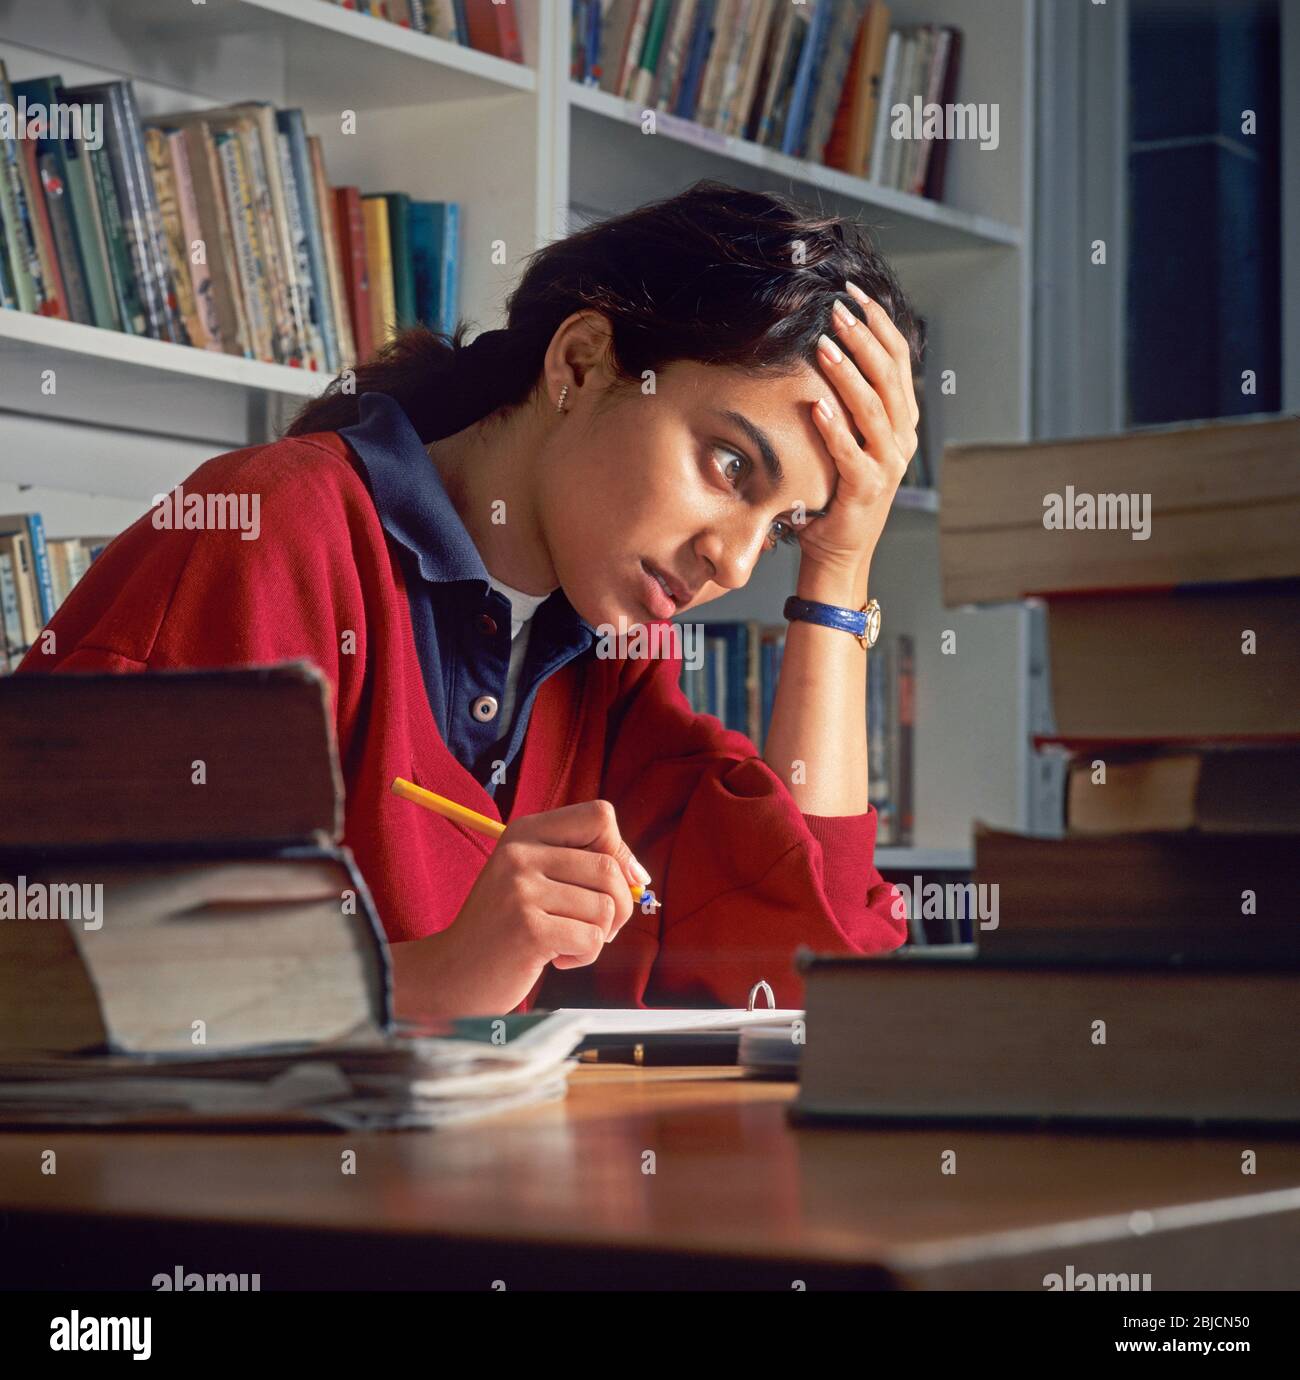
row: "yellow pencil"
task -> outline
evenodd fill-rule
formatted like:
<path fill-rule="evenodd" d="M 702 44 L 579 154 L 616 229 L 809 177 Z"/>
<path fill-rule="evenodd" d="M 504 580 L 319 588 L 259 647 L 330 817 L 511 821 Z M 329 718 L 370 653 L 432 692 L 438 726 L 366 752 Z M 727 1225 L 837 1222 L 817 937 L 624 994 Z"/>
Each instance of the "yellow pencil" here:
<path fill-rule="evenodd" d="M 505 832 L 506 826 L 470 808 L 421 787 L 401 777 L 396 777 L 391 786 L 393 794 L 491 837 L 498 838 Z M 642 910 L 653 909 L 660 904 L 649 887 L 633 884 L 630 891 L 635 902 L 642 903 Z"/>

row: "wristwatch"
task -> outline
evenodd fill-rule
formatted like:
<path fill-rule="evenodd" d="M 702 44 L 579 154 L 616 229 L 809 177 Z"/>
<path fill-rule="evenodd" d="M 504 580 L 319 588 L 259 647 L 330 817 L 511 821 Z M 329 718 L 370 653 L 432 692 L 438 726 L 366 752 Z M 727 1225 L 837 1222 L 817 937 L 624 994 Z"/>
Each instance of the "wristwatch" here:
<path fill-rule="evenodd" d="M 857 638 L 865 650 L 874 646 L 879 636 L 882 615 L 878 602 L 873 598 L 859 610 L 804 599 L 791 594 L 783 605 L 783 615 L 786 619 L 807 621 L 846 631 Z"/>

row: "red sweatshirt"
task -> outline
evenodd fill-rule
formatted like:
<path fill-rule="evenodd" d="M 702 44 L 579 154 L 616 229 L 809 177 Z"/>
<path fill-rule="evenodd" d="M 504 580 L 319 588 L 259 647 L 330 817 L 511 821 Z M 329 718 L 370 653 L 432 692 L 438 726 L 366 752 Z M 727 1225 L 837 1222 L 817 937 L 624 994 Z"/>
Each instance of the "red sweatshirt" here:
<path fill-rule="evenodd" d="M 109 545 L 52 620 L 55 648 L 32 647 L 21 671 L 134 671 L 311 660 L 331 681 L 346 795 L 345 838 L 368 882 L 390 942 L 418 939 L 452 924 L 494 841 L 393 797 L 388 787 L 399 774 L 498 820 L 498 803 L 444 746 L 421 674 L 400 563 L 389 548 L 356 456 L 341 435 L 329 431 L 232 452 L 209 460 L 182 484 L 185 494 L 259 494 L 261 536 L 245 542 L 235 530 L 158 530 L 148 512 Z M 832 954 L 896 949 L 906 939 L 906 922 L 892 913 L 897 894 L 873 867 L 876 813 L 832 818 L 804 814 L 748 738 L 691 709 L 679 686 L 680 659 L 600 659 L 593 651 L 561 667 L 540 686 L 524 740 L 510 814 L 527 814 L 601 797 L 613 802 L 622 836 L 649 871 L 662 909 L 644 916 L 639 908 L 593 966 L 547 973 L 524 1005 L 743 1005 L 754 982 L 765 978 L 782 1007 L 802 1006 L 802 986 L 791 965 L 797 945 Z"/>

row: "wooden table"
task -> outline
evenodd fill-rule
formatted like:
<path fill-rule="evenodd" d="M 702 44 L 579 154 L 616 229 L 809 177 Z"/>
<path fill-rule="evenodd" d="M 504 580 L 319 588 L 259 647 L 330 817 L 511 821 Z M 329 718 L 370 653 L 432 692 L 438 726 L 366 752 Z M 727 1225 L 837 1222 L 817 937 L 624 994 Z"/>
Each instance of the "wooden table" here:
<path fill-rule="evenodd" d="M 600 1287 L 810 1287 L 1026 1288 L 1041 1291 L 1049 1273 L 1150 1273 L 1152 1289 L 1295 1288 L 1300 1284 L 1300 1141 L 1259 1136 L 1098 1135 L 1027 1130 L 795 1128 L 785 1118 L 794 1085 L 746 1080 L 734 1069 L 645 1069 L 606 1067 L 576 1071 L 567 1100 L 444 1131 L 360 1135 L 25 1132 L 0 1134 L 4 1285 L 148 1288 L 156 1272 L 258 1272 L 261 1288 Z M 42 1174 L 42 1153 L 57 1154 L 57 1174 Z M 1257 1155 L 1257 1173 L 1242 1174 L 1243 1151 Z M 356 1174 L 341 1171 L 347 1151 L 356 1151 Z"/>

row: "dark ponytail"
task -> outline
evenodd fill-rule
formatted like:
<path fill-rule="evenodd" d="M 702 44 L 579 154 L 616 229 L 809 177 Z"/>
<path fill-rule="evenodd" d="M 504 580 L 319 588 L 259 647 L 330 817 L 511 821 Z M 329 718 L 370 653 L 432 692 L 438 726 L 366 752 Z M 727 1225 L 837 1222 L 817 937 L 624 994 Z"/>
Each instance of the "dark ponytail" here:
<path fill-rule="evenodd" d="M 606 316 L 612 330 L 611 368 L 624 383 L 640 385 L 646 371 L 658 372 L 677 359 L 732 367 L 769 375 L 816 361 L 816 345 L 836 296 L 861 318 L 861 310 L 842 285 L 849 278 L 884 307 L 920 359 L 921 330 L 890 267 L 855 221 L 813 213 L 785 197 L 703 180 L 679 194 L 584 228 L 533 253 L 507 304 L 507 325 L 464 341 L 469 325 L 462 319 L 450 337 L 417 325 L 397 333 L 371 360 L 333 380 L 323 394 L 303 407 L 286 430 L 288 435 L 337 430 L 357 421 L 359 395 L 374 390 L 396 398 L 425 444 L 463 429 L 496 411 L 524 404 L 539 380 L 546 350 L 560 324 L 575 311 L 591 310 Z"/>

